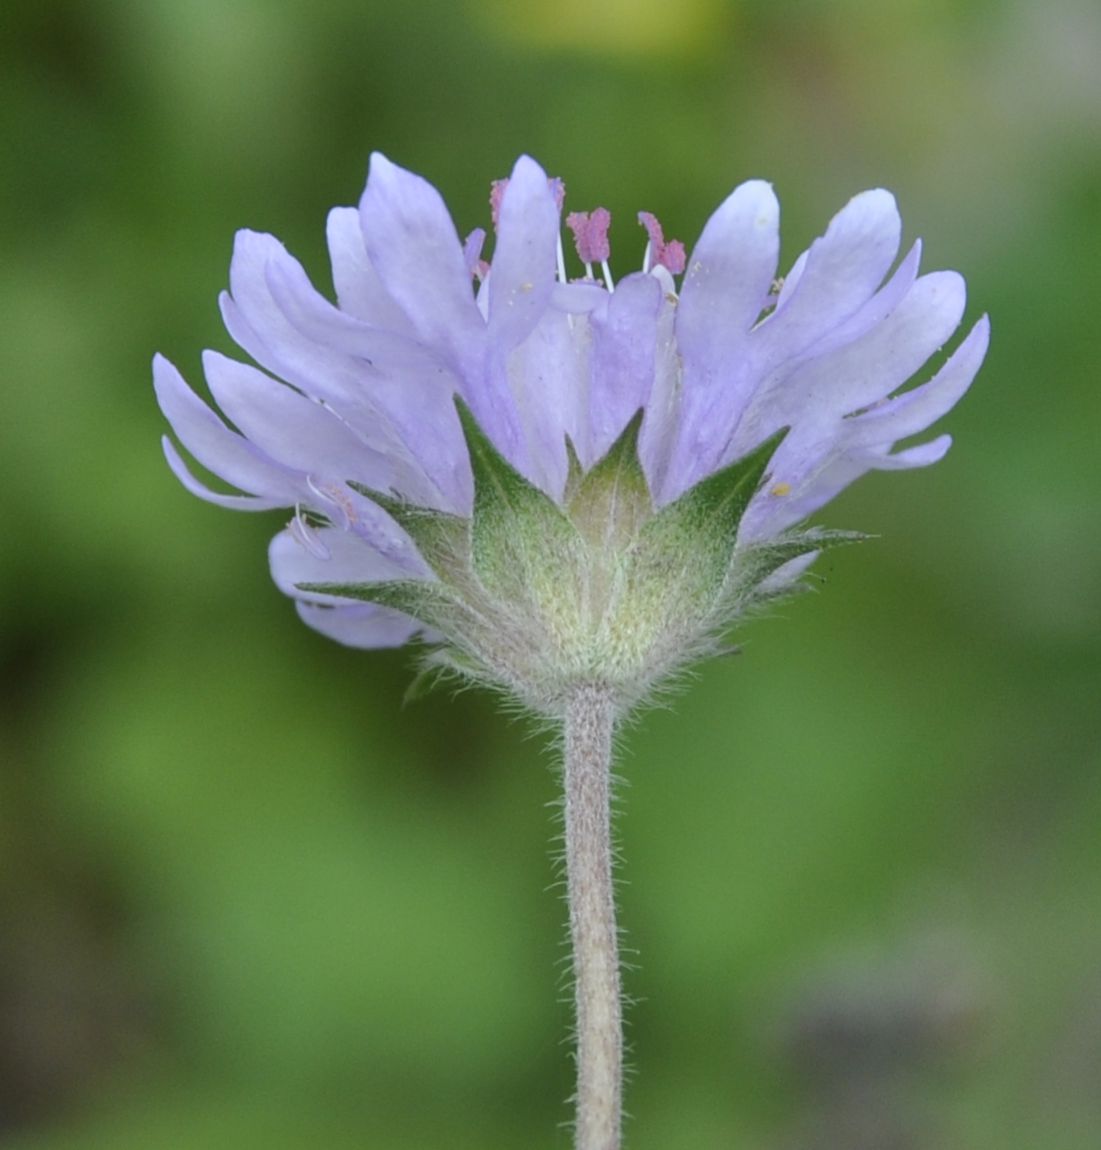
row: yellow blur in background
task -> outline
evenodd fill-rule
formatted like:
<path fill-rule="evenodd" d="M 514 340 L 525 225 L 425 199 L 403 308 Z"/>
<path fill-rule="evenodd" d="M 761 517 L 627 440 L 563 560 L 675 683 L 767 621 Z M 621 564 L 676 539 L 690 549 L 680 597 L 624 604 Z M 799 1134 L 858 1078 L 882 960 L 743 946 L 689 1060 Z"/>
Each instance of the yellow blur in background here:
<path fill-rule="evenodd" d="M 487 37 L 532 50 L 557 49 L 611 61 L 621 58 L 660 61 L 666 58 L 691 57 L 707 51 L 719 29 L 725 29 L 740 5 L 717 0 L 689 0 L 675 5 L 656 0 L 607 0 L 601 4 L 583 0 L 540 0 L 524 5 L 509 4 L 506 0 L 467 0 L 470 13 L 483 24 Z"/>

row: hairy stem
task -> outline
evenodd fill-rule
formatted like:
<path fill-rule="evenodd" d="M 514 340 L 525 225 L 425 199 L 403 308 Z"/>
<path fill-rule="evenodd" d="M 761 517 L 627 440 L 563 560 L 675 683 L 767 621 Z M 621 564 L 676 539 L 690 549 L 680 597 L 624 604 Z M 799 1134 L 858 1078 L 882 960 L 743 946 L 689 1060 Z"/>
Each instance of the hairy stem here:
<path fill-rule="evenodd" d="M 570 923 L 576 991 L 577 1073 L 575 1150 L 618 1150 L 620 1143 L 622 1056 L 622 1016 L 616 923 L 612 875 L 612 856 L 610 822 L 610 771 L 616 710 L 609 690 L 589 683 L 576 689 L 566 705 L 564 737 L 565 835 Z"/>

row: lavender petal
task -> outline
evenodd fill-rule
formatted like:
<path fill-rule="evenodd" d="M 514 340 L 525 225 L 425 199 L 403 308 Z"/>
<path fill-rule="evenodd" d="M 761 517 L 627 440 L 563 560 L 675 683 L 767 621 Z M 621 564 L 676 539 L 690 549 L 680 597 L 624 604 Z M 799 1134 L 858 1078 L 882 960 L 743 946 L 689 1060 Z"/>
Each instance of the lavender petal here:
<path fill-rule="evenodd" d="M 507 353 L 529 335 L 547 308 L 556 280 L 556 254 L 558 239 L 559 213 L 545 173 L 531 158 L 523 157 L 516 163 L 502 199 L 488 289 L 488 332 L 495 354 Z"/>
<path fill-rule="evenodd" d="M 230 430 L 218 417 L 188 386 L 176 368 L 164 356 L 156 355 L 153 364 L 154 384 L 159 406 L 183 445 L 200 464 L 238 489 L 271 502 L 273 506 L 293 506 L 297 493 L 293 477 L 276 463 L 266 458 L 243 437 Z"/>
<path fill-rule="evenodd" d="M 422 341 L 455 363 L 464 375 L 479 366 L 484 347 L 484 324 L 474 303 L 469 274 L 463 256 L 462 244 L 441 196 L 427 181 L 395 165 L 379 153 L 372 154 L 367 185 L 359 207 L 367 254 L 389 294 L 402 309 Z"/>
<path fill-rule="evenodd" d="M 423 626 L 416 620 L 400 612 L 371 604 L 359 603 L 330 607 L 326 607 L 298 600 L 295 605 L 297 612 L 302 621 L 319 633 L 345 646 L 367 649 L 391 648 L 401 646 L 423 631 Z"/>
<path fill-rule="evenodd" d="M 291 530 L 284 530 L 274 537 L 269 548 L 269 561 L 274 582 L 283 593 L 294 598 L 326 604 L 350 602 L 333 596 L 299 590 L 298 585 L 306 583 L 335 583 L 348 584 L 380 582 L 408 578 L 408 572 L 404 566 L 384 556 L 354 534 L 337 528 L 311 528 L 317 547 L 310 551 Z M 329 558 L 321 557 L 327 551 Z"/>
<path fill-rule="evenodd" d="M 620 281 L 603 310 L 592 317 L 591 381 L 589 391 L 590 431 L 589 458 L 582 457 L 582 463 L 590 464 L 603 456 L 638 409 L 650 399 L 655 373 L 657 320 L 663 303 L 661 284 L 650 274 L 634 274 Z"/>
<path fill-rule="evenodd" d="M 358 208 L 339 207 L 331 210 L 327 222 L 327 238 L 335 292 L 342 311 L 377 327 L 410 336 L 414 334 L 413 326 L 402 310 L 390 295 L 367 255 Z"/>
<path fill-rule="evenodd" d="M 275 461 L 293 470 L 344 480 L 351 479 L 383 491 L 392 483 L 393 466 L 385 454 L 371 450 L 329 409 L 251 367 L 214 352 L 206 352 L 203 359 L 207 382 L 220 407 L 251 442 Z"/>

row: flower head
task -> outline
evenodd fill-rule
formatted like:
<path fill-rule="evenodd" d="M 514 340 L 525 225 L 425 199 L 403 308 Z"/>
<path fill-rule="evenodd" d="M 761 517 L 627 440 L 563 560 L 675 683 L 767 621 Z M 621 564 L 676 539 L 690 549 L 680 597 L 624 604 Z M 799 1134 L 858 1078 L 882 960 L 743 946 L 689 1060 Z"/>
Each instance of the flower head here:
<path fill-rule="evenodd" d="M 430 661 L 504 686 L 537 708 L 553 711 L 565 685 L 590 678 L 613 683 L 626 706 L 681 663 L 704 652 L 754 600 L 789 589 L 835 534 L 804 528 L 804 521 L 862 473 L 930 465 L 947 452 L 949 436 L 898 449 L 950 410 L 968 387 L 986 352 L 989 325 L 983 317 L 926 383 L 904 387 L 957 330 L 965 305 L 964 283 L 954 271 L 918 275 L 920 243 L 897 263 L 901 226 L 893 197 L 879 189 L 854 197 L 778 282 L 778 203 L 768 183 L 747 181 L 719 205 L 689 256 L 649 212 L 638 213 L 648 239 L 642 270 L 612 281 L 607 210 L 568 214 L 583 276 L 569 277 L 561 241 L 564 189 L 527 156 L 493 190 L 495 242 L 487 264 L 480 229 L 463 242 L 435 188 L 376 153 L 359 208 L 334 208 L 327 225 L 337 304 L 315 291 L 301 267 L 272 236 L 242 230 L 237 238 L 221 312 L 231 336 L 260 368 L 207 351 L 203 363 L 210 391 L 234 429 L 199 399 L 165 358 L 154 360 L 156 395 L 179 440 L 199 463 L 243 494 L 221 494 L 201 484 L 166 437 L 168 463 L 188 490 L 218 505 L 247 510 L 294 509 L 269 551 L 273 578 L 312 627 L 349 646 L 392 646 L 419 636 L 434 646 Z"/>

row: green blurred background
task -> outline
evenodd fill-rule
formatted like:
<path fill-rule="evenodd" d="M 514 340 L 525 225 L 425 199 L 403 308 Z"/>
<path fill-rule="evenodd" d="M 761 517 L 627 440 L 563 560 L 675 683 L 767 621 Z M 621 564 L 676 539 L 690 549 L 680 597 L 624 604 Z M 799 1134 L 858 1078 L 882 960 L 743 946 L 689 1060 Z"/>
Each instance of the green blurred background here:
<path fill-rule="evenodd" d="M 1074 1150 L 1101 1145 L 1101 495 L 1098 303 L 1101 298 L 1101 10 L 1091 0 L 867 3 L 700 0 L 381 2 L 374 0 L 7 0 L 0 16 L 0 366 L 4 387 L 0 465 L 9 510 L 0 556 L 0 1144 L 7 1150 L 568 1147 L 564 916 L 553 860 L 555 765 L 540 736 L 475 692 L 402 706 L 409 653 L 351 653 L 307 631 L 268 580 L 264 548 L 280 516 L 234 516 L 188 497 L 163 465 L 148 362 L 161 349 L 197 383 L 201 348 L 232 350 L 215 310 L 236 227 L 274 231 L 324 285 L 324 213 L 359 196 L 369 151 L 378 148 L 443 188 L 462 232 L 485 222 L 487 185 L 526 150 L 566 180 L 574 209 L 604 204 L 616 213 L 612 260 L 621 275 L 641 258 L 640 207 L 688 242 L 732 185 L 752 175 L 774 180 L 784 206 L 784 260 L 789 263 L 853 192 L 882 183 L 898 194 L 909 238 L 926 237 L 926 266 L 963 270 L 977 315 L 993 315 L 993 349 L 972 394 L 946 422 L 958 445 L 933 471 L 867 477 L 820 518 L 882 536 L 823 562 L 821 588 L 746 628 L 744 655 L 705 666 L 686 694 L 630 731 L 621 764 L 622 918 L 634 955 L 629 1144 L 639 1150 Z"/>

